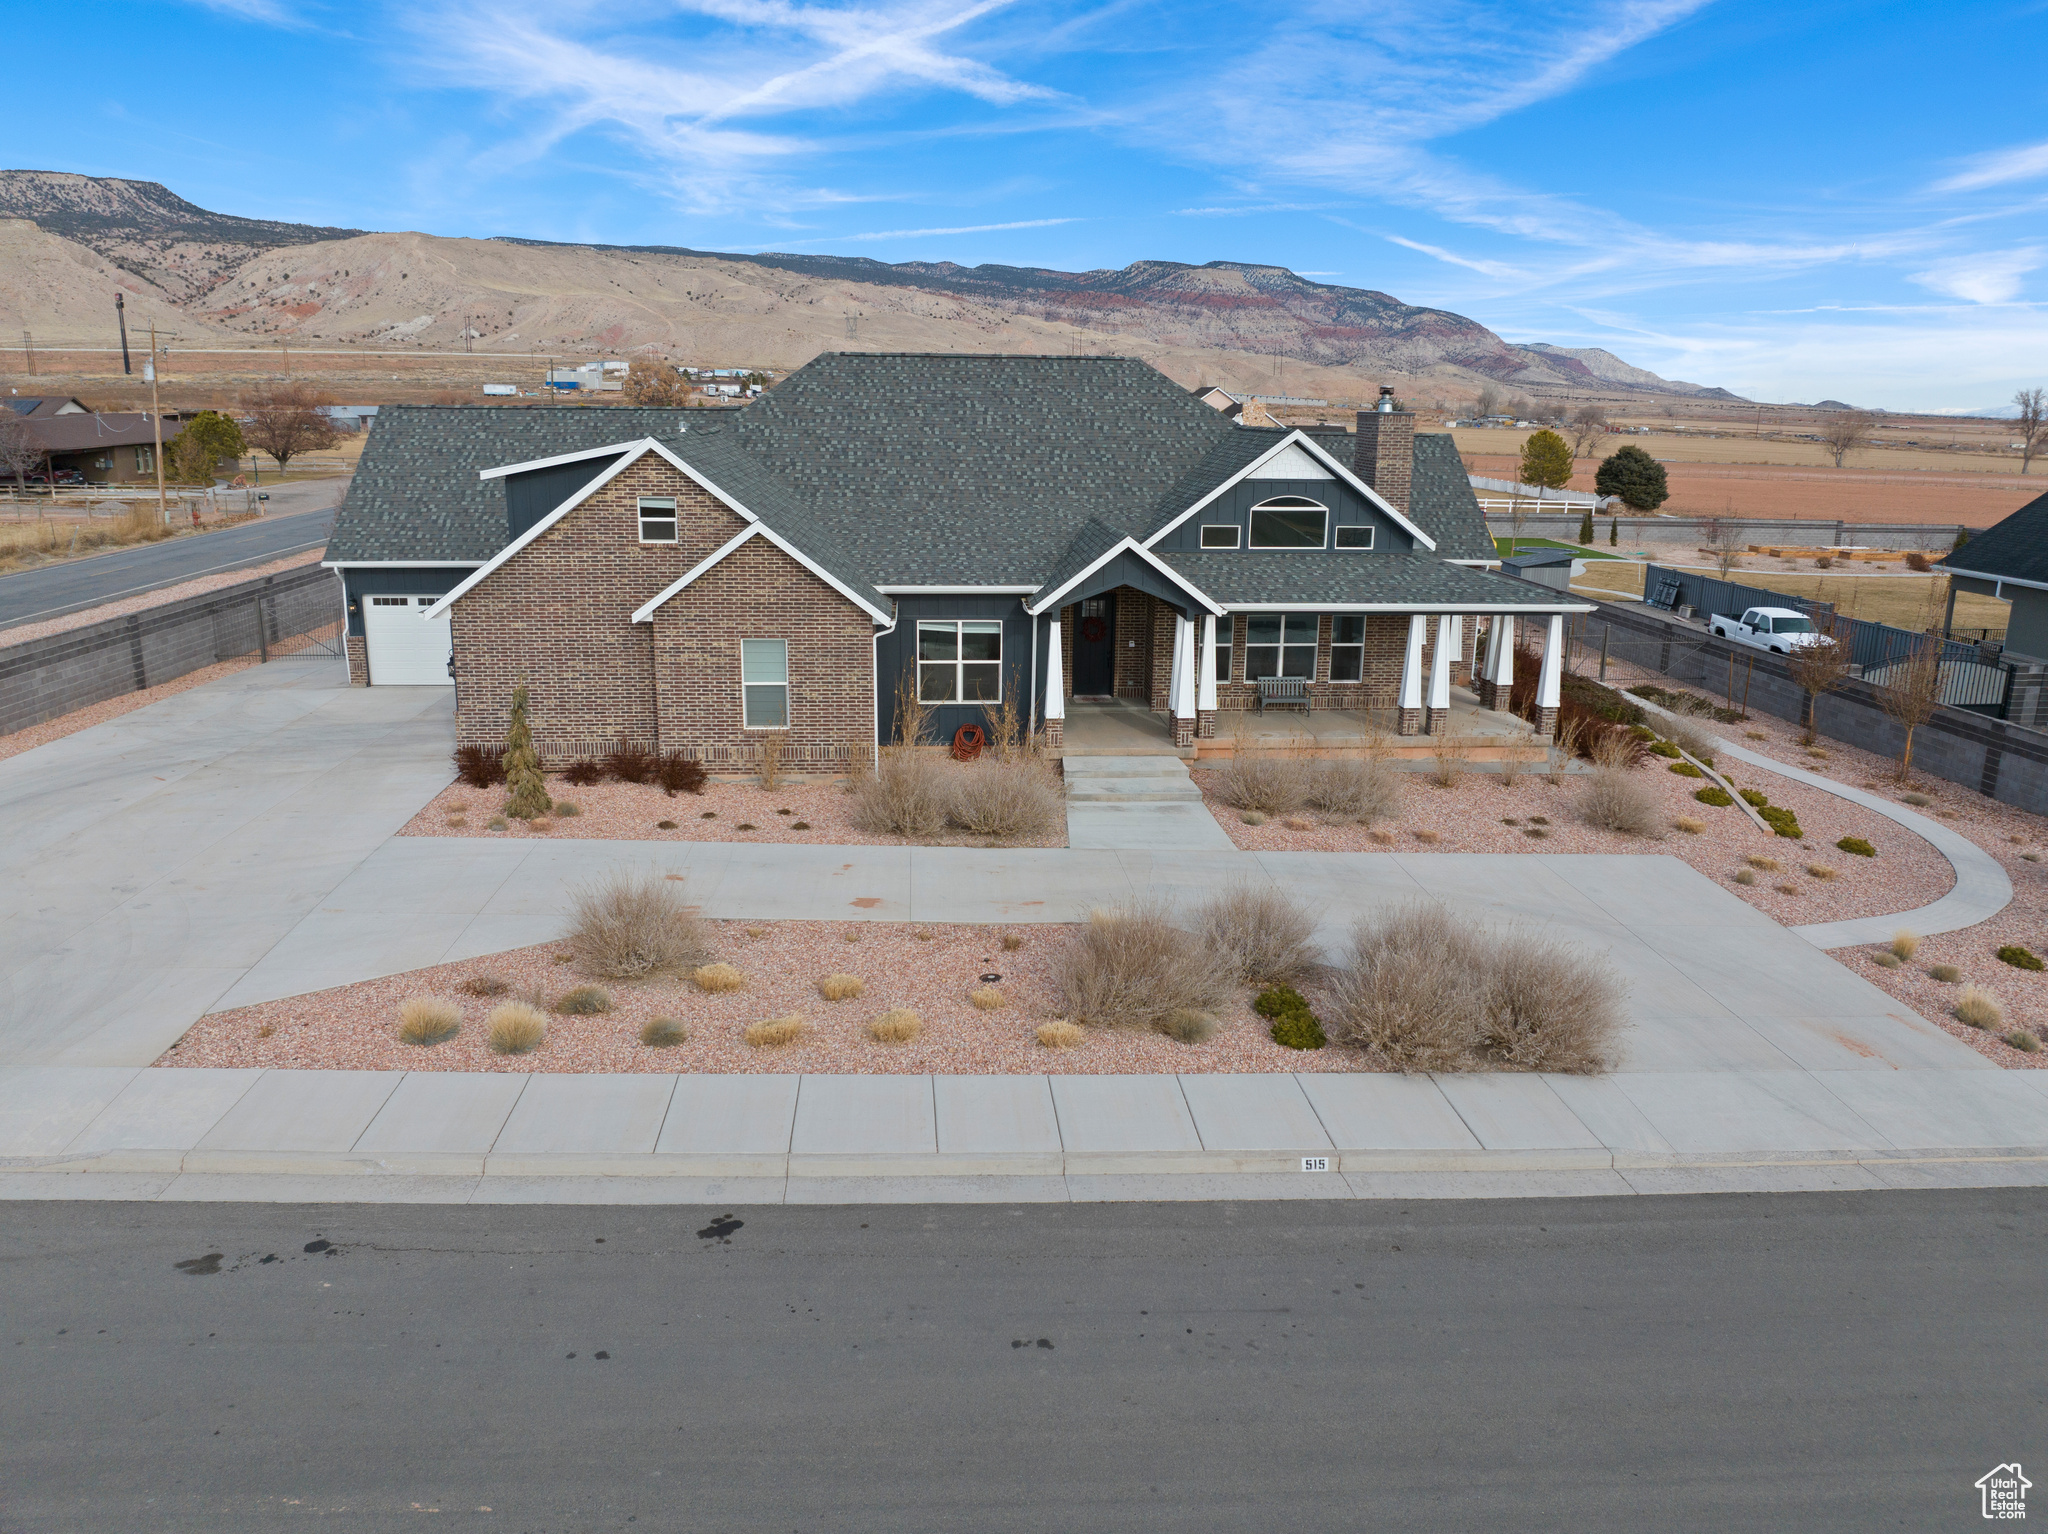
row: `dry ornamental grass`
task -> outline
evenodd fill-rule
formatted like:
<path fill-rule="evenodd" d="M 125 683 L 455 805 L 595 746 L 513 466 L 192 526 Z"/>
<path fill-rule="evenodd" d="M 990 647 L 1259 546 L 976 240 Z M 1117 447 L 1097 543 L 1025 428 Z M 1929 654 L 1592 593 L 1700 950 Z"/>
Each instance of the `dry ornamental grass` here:
<path fill-rule="evenodd" d="M 1276 889 L 1247 885 L 1233 888 L 1203 906 L 1196 916 L 1196 935 L 1209 950 L 1225 956 L 1240 983 L 1257 987 L 1298 981 L 1315 964 L 1314 920 L 1303 908 Z"/>
<path fill-rule="evenodd" d="M 613 1004 L 610 994 L 601 988 L 594 986 L 578 986 L 566 992 L 556 1000 L 553 1011 L 566 1016 L 581 1016 L 598 1015 L 611 1012 Z"/>
<path fill-rule="evenodd" d="M 651 873 L 636 875 L 615 871 L 573 891 L 572 918 L 567 940 L 580 967 L 588 974 L 613 979 L 632 979 L 698 966 L 708 955 L 708 944 L 698 915 L 684 903 L 684 883 Z"/>
<path fill-rule="evenodd" d="M 1964 986 L 1953 1008 L 1953 1015 L 1960 1021 L 1974 1028 L 1995 1032 L 2003 1028 L 2004 1022 L 2004 1011 L 1996 996 L 1980 987 L 1973 984 Z"/>
<path fill-rule="evenodd" d="M 428 1048 L 455 1037 L 460 1029 L 462 1018 L 460 1007 L 453 1001 L 432 994 L 409 998 L 401 1004 L 398 1014 L 398 1036 L 402 1043 Z"/>
<path fill-rule="evenodd" d="M 905 1008 L 895 1008 L 881 1014 L 869 1022 L 867 1029 L 869 1036 L 879 1043 L 892 1044 L 913 1042 L 922 1031 L 922 1022 L 917 1013 Z"/>
<path fill-rule="evenodd" d="M 742 988 L 745 983 L 744 974 L 733 966 L 725 963 L 715 963 L 697 968 L 692 975 L 693 983 L 702 991 L 713 993 L 729 992 Z"/>
<path fill-rule="evenodd" d="M 1168 1030 L 1182 1014 L 1214 1015 L 1233 1001 L 1236 981 L 1229 956 L 1215 952 L 1194 935 L 1176 926 L 1163 902 L 1147 901 L 1122 910 L 1096 912 L 1055 959 L 1054 983 L 1073 1021 L 1099 1027 Z"/>
<path fill-rule="evenodd" d="M 1007 1005 L 1007 999 L 1001 991 L 992 987 L 982 986 L 968 992 L 968 1000 L 978 1011 L 990 1011 L 999 1010 Z"/>
<path fill-rule="evenodd" d="M 1062 1019 L 1050 1021 L 1039 1026 L 1035 1032 L 1035 1038 L 1042 1047 L 1049 1049 L 1064 1049 L 1076 1047 L 1084 1042 L 1085 1030 L 1073 1022 Z"/>
<path fill-rule="evenodd" d="M 687 1041 L 688 1031 L 684 1024 L 677 1020 L 665 1017 L 658 1017 L 648 1021 L 642 1028 L 639 1036 L 642 1044 L 656 1048 L 675 1047 Z"/>
<path fill-rule="evenodd" d="M 816 985 L 820 996 L 829 1003 L 858 998 L 863 992 L 863 982 L 859 977 L 842 973 L 836 973 L 823 977 Z"/>
<path fill-rule="evenodd" d="M 947 763 L 909 748 L 892 747 L 880 752 L 874 771 L 852 781 L 855 824 L 870 832 L 900 835 L 914 839 L 930 839 L 945 830 L 952 801 Z"/>
<path fill-rule="evenodd" d="M 744 1031 L 745 1043 L 754 1048 L 773 1048 L 786 1046 L 800 1041 L 809 1033 L 809 1027 L 800 1016 L 790 1016 L 760 1021 L 747 1025 Z"/>
<path fill-rule="evenodd" d="M 1918 934 L 1903 929 L 1895 934 L 1889 949 L 1900 961 L 1910 961 L 1918 952 L 1921 940 Z"/>
<path fill-rule="evenodd" d="M 1578 807 L 1580 815 L 1592 826 L 1632 836 L 1659 840 L 1663 835 L 1659 807 L 1650 792 L 1625 769 L 1601 765 L 1595 769 L 1580 796 Z"/>
<path fill-rule="evenodd" d="M 1062 823 L 1065 811 L 1064 791 L 1049 770 L 1034 758 L 1020 757 L 1009 760 L 982 760 L 957 773 L 950 811 L 951 820 L 965 830 L 1000 839 L 1047 836 Z"/>
<path fill-rule="evenodd" d="M 1399 774 L 1385 763 L 1375 759 L 1330 758 L 1309 763 L 1303 798 L 1315 811 L 1368 824 L 1394 817 L 1399 812 L 1401 793 Z"/>
<path fill-rule="evenodd" d="M 1307 789 L 1303 763 L 1289 759 L 1250 755 L 1240 750 L 1218 769 L 1216 793 L 1227 803 L 1239 809 L 1271 815 L 1284 815 L 1302 803 Z"/>
<path fill-rule="evenodd" d="M 492 1010 L 487 1019 L 488 1041 L 494 1053 L 509 1055 L 530 1053 L 541 1045 L 546 1036 L 547 1018 L 541 1010 L 522 1000 L 502 1004 Z"/>

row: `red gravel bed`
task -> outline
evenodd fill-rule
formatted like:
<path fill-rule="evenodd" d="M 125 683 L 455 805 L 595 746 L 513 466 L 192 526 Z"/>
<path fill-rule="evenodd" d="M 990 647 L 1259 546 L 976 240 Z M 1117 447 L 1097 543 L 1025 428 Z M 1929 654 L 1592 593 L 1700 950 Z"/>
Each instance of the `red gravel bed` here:
<path fill-rule="evenodd" d="M 1065 847 L 1064 823 L 1049 837 L 1001 842 L 966 833 L 946 833 L 925 844 L 906 837 L 868 832 L 853 824 L 853 798 L 841 783 L 793 782 L 769 791 L 750 781 L 711 781 L 700 794 L 680 793 L 670 798 L 659 786 L 608 782 L 580 787 L 552 774 L 546 788 L 552 799 L 574 803 L 580 813 L 569 817 L 554 815 L 529 823 L 509 818 L 502 829 L 490 829 L 507 797 L 503 786 L 478 790 L 456 781 L 435 797 L 402 828 L 398 835 L 542 839 L 559 834 L 578 838 L 804 844 Z"/>
<path fill-rule="evenodd" d="M 707 995 L 683 977 L 638 984 L 602 982 L 616 1009 L 598 1016 L 550 1016 L 546 1041 L 532 1054 L 499 1057 L 487 1047 L 485 1020 L 491 1008 L 532 989 L 554 998 L 583 981 L 560 944 L 546 944 L 207 1015 L 155 1063 L 161 1066 L 545 1072 L 968 1074 L 1371 1071 L 1385 1068 L 1362 1051 L 1337 1045 L 1303 1052 L 1276 1046 L 1244 995 L 1211 1040 L 1191 1047 L 1150 1032 L 1089 1029 L 1082 1045 L 1054 1051 L 1035 1043 L 1037 1025 L 1062 1015 L 1049 977 L 1052 956 L 1075 928 L 815 922 L 711 922 L 713 954 L 746 974 L 744 990 Z M 431 1048 L 403 1045 L 395 1037 L 397 1008 L 405 998 L 430 993 L 457 1001 L 465 1019 L 456 1038 Z M 746 1024 L 793 1014 L 802 1015 L 814 1031 L 806 1041 L 778 1048 L 752 1048 L 741 1037 Z M 913 1043 L 886 1045 L 868 1039 L 865 1024 L 896 1006 L 918 1012 L 925 1032 Z M 639 1044 L 640 1027 L 654 1017 L 675 1017 L 690 1030 L 687 1043 L 663 1049 Z M 860 998 L 833 1003 L 821 999 L 815 983 L 832 972 L 857 975 L 867 983 Z M 1010 1003 L 997 1011 L 977 1011 L 966 998 L 987 973 Z M 497 975 L 514 988 L 507 997 L 475 998 L 457 989 L 465 979 Z M 1005 934 L 1021 938 L 1021 948 L 1005 951 Z"/>

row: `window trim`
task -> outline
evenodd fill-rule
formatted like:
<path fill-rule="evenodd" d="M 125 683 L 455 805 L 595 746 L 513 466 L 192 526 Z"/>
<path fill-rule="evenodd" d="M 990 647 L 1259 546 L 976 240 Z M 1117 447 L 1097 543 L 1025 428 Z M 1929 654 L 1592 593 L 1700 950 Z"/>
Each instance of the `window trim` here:
<path fill-rule="evenodd" d="M 1243 546 L 1245 529 L 1235 522 L 1222 524 L 1201 524 L 1199 530 L 1198 547 L 1205 550 L 1213 548 L 1235 550 Z M 1229 543 L 1211 543 L 1208 536 L 1212 532 L 1227 532 L 1230 536 Z"/>
<path fill-rule="evenodd" d="M 1350 552 L 1369 551 L 1375 547 L 1376 527 L 1371 524 L 1343 524 L 1336 527 L 1333 532 L 1331 545 L 1332 549 Z M 1347 544 L 1342 541 L 1344 533 L 1364 532 L 1365 540 L 1362 544 Z"/>
<path fill-rule="evenodd" d="M 743 637 L 739 642 L 739 659 L 742 700 L 742 731 L 764 732 L 790 729 L 789 643 L 786 639 L 758 636 L 751 638 Z M 783 654 L 782 679 L 781 683 L 749 682 L 746 678 L 746 646 L 751 643 L 766 643 L 779 645 Z M 783 695 L 782 717 L 784 722 L 779 725 L 756 725 L 748 722 L 748 694 L 750 689 L 779 687 Z"/>
<path fill-rule="evenodd" d="M 1214 675 L 1215 683 L 1220 686 L 1232 684 L 1236 670 L 1236 657 L 1239 647 L 1235 642 L 1235 631 L 1236 619 L 1234 614 L 1227 614 L 1217 620 L 1215 651 L 1216 658 L 1224 663 L 1221 672 Z M 1216 672 L 1212 663 L 1212 673 Z"/>
<path fill-rule="evenodd" d="M 1287 650 L 1307 649 L 1311 656 L 1311 670 L 1306 678 L 1298 678 L 1313 683 L 1321 681 L 1320 668 L 1321 630 L 1323 613 L 1317 612 L 1258 614 L 1279 619 L 1281 623 L 1280 636 L 1278 643 L 1254 642 L 1251 637 L 1249 620 L 1247 624 L 1244 677 L 1248 685 L 1258 680 L 1252 675 L 1250 657 L 1252 649 L 1276 649 L 1276 670 L 1270 675 L 1286 678 Z M 1305 641 L 1289 641 L 1293 623 L 1307 622 L 1311 637 Z"/>
<path fill-rule="evenodd" d="M 1244 545 L 1247 549 L 1286 552 L 1304 552 L 1327 550 L 1330 541 L 1331 507 L 1307 497 L 1289 495 L 1273 497 L 1250 507 L 1247 518 L 1247 537 Z M 1314 544 L 1259 544 L 1251 539 L 1250 532 L 1260 511 L 1305 511 L 1311 509 L 1319 510 L 1322 517 L 1322 531 L 1320 541 Z"/>
<path fill-rule="evenodd" d="M 1002 619 L 974 618 L 934 619 L 918 618 L 912 633 L 912 664 L 915 669 L 916 695 L 920 703 L 933 707 L 1001 707 L 1003 700 L 1004 675 L 1003 671 L 1004 625 Z M 963 653 L 966 624 L 992 625 L 995 631 L 997 654 L 994 662 L 965 660 Z M 942 629 L 949 627 L 953 630 L 955 655 L 951 662 L 939 661 L 926 662 L 921 655 L 921 635 L 927 628 Z M 954 669 L 954 696 L 946 700 L 929 700 L 922 695 L 924 668 L 927 664 L 937 666 L 950 664 Z M 996 692 L 994 698 L 965 698 L 964 667 L 970 664 L 979 665 L 993 664 L 996 668 Z"/>
<path fill-rule="evenodd" d="M 1364 663 L 1369 624 L 1368 615 L 1360 613 L 1333 613 L 1326 615 L 1330 618 L 1329 673 L 1328 680 L 1334 685 L 1362 685 L 1364 681 Z M 1339 651 L 1356 651 L 1358 656 L 1358 676 L 1339 680 L 1337 660 Z M 1360 639 L 1356 642 L 1340 642 L 1337 637 L 1337 621 L 1343 618 L 1357 618 L 1360 624 Z"/>
<path fill-rule="evenodd" d="M 680 524 L 676 498 L 672 496 L 661 497 L 643 496 L 638 498 L 636 509 L 639 540 L 642 545 L 671 545 L 679 543 Z M 666 522 L 671 526 L 668 537 L 648 537 L 649 509 L 659 512 L 665 509 L 667 516 L 657 515 L 650 520 Z"/>

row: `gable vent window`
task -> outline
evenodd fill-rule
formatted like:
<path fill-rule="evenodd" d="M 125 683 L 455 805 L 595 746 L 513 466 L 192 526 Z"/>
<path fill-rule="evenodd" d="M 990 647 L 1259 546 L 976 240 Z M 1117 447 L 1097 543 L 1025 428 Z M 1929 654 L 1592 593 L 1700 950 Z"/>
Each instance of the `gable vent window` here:
<path fill-rule="evenodd" d="M 1335 548 L 1340 549 L 1368 550 L 1373 548 L 1375 529 L 1369 525 L 1360 526 L 1340 526 L 1335 531 Z"/>
<path fill-rule="evenodd" d="M 1361 614 L 1334 614 L 1331 619 L 1330 682 L 1359 682 L 1362 678 L 1366 617 Z M 1345 529 L 1339 529 L 1340 540 Z"/>
<path fill-rule="evenodd" d="M 1301 497 L 1283 496 L 1260 503 L 1251 509 L 1249 547 L 1256 549 L 1319 549 L 1325 547 L 1328 510 L 1322 504 Z"/>
<path fill-rule="evenodd" d="M 1001 702 L 1001 621 L 920 621 L 917 626 L 919 700 L 926 703 Z"/>
<path fill-rule="evenodd" d="M 639 534 L 641 543 L 674 543 L 678 541 L 678 525 L 675 499 L 671 497 L 641 497 L 638 502 Z"/>
<path fill-rule="evenodd" d="M 1241 528 L 1235 524 L 1207 524 L 1200 528 L 1200 546 L 1205 549 L 1236 549 L 1240 542 Z"/>

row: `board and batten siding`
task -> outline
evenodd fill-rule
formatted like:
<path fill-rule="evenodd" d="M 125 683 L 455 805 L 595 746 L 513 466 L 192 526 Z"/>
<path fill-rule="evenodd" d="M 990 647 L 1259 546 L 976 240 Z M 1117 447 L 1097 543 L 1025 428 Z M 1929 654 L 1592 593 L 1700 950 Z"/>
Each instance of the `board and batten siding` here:
<path fill-rule="evenodd" d="M 1003 624 L 1002 669 L 1006 695 L 1014 690 L 1020 722 L 1034 717 L 1029 694 L 1032 687 L 1032 621 L 1023 608 L 1023 599 L 1016 595 L 896 596 L 898 622 L 894 631 L 880 636 L 876 642 L 876 673 L 880 744 L 895 744 L 894 701 L 899 680 L 907 679 L 914 685 L 916 626 L 919 619 L 1000 620 Z M 949 744 L 958 729 L 970 723 L 989 729 L 988 710 L 978 704 L 941 705 L 932 709 L 934 739 Z"/>
<path fill-rule="evenodd" d="M 404 567 L 343 566 L 349 636 L 360 637 L 365 635 L 363 608 L 369 596 L 443 596 L 474 572 L 474 566 Z"/>

